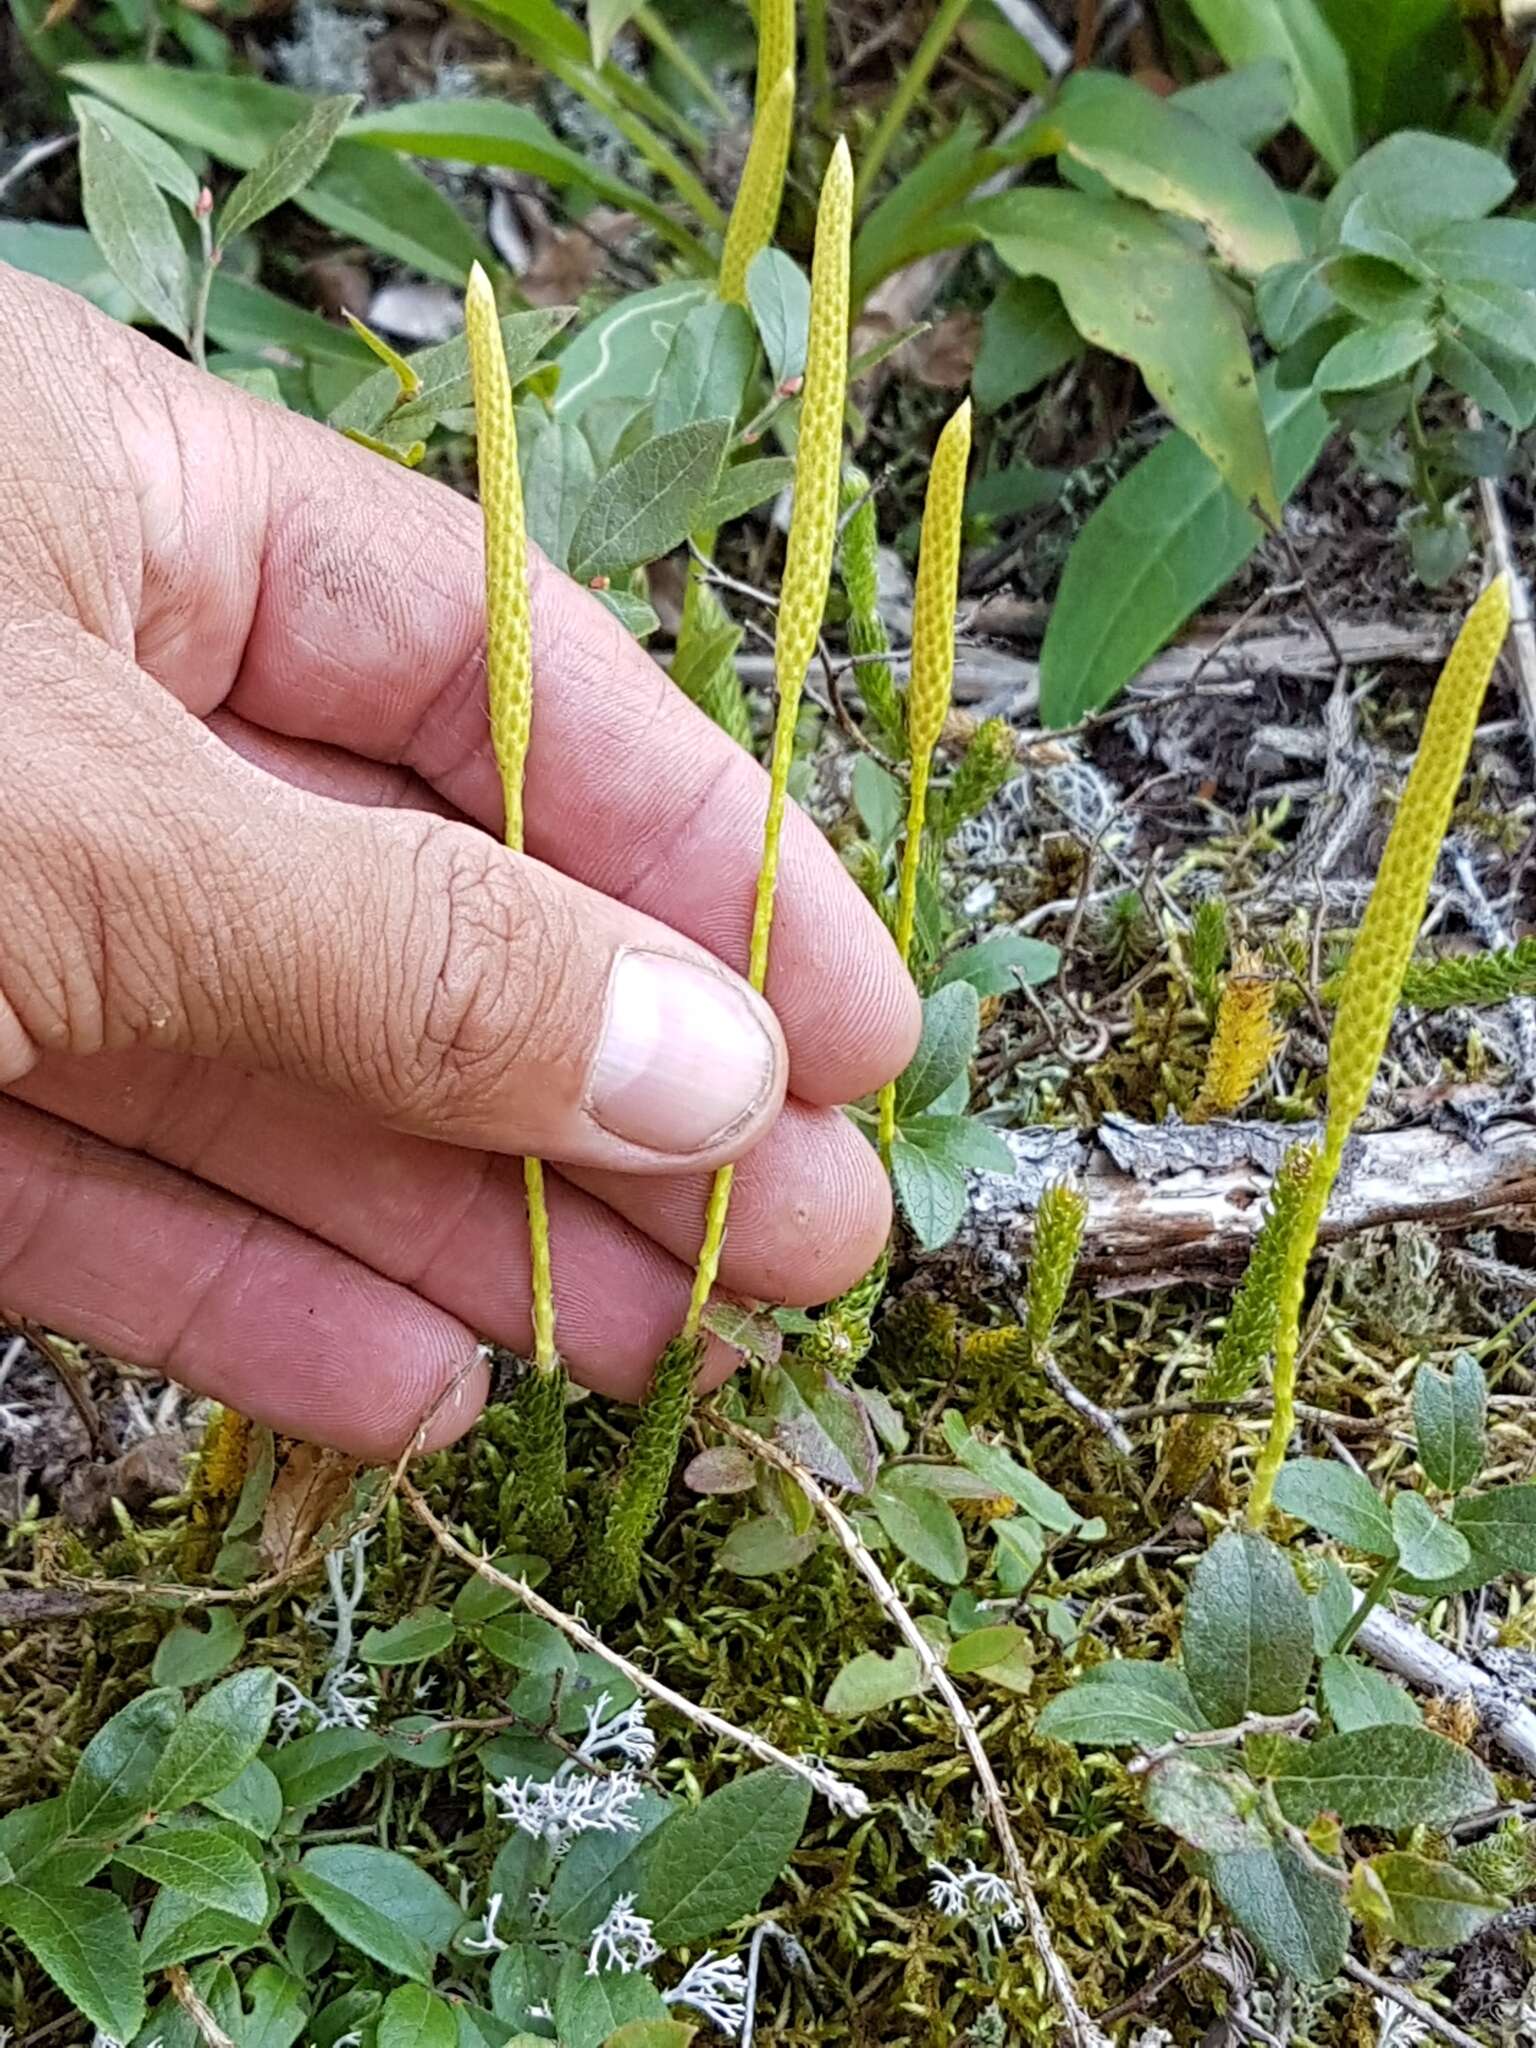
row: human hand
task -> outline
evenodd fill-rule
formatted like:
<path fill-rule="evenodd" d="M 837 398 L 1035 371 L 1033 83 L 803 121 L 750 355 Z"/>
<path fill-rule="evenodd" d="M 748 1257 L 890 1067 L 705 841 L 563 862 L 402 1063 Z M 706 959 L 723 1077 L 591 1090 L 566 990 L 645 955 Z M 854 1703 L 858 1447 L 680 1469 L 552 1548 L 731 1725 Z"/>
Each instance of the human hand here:
<path fill-rule="evenodd" d="M 576 1378 L 631 1398 L 683 1317 L 711 1167 L 740 1157 L 721 1281 L 734 1294 L 804 1304 L 831 1297 L 868 1269 L 890 1223 L 886 1182 L 874 1153 L 834 1105 L 870 1092 L 911 1056 L 917 999 L 884 932 L 808 819 L 788 818 L 766 1005 L 724 964 L 744 963 L 766 793 L 763 772 L 693 707 L 595 601 L 542 564 L 534 579 L 536 693 L 525 858 L 500 846 L 501 796 L 485 718 L 479 514 L 454 494 L 197 372 L 64 293 L 0 266 L 0 685 L 7 816 L 0 837 L 0 1302 L 292 1431 L 371 1457 L 393 1454 L 440 1399 L 429 1443 L 460 1435 L 485 1399 L 476 1339 L 528 1348 L 528 1258 L 518 1151 L 547 1158 L 560 1346 Z M 718 1380 L 734 1361 L 715 1345 L 706 1368 Z"/>

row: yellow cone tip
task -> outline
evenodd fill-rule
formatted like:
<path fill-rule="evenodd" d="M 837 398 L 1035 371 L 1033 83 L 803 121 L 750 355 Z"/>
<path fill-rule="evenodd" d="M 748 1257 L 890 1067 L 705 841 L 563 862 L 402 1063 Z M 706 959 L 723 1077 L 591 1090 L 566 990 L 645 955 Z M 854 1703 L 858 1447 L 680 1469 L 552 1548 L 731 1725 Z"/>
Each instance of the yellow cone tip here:
<path fill-rule="evenodd" d="M 827 181 L 831 182 L 835 177 L 841 179 L 851 179 L 852 174 L 850 154 L 846 137 L 839 135 L 828 164 Z"/>
<path fill-rule="evenodd" d="M 487 300 L 494 304 L 494 293 L 488 275 L 477 259 L 472 265 L 466 287 L 466 301 L 477 300 Z"/>

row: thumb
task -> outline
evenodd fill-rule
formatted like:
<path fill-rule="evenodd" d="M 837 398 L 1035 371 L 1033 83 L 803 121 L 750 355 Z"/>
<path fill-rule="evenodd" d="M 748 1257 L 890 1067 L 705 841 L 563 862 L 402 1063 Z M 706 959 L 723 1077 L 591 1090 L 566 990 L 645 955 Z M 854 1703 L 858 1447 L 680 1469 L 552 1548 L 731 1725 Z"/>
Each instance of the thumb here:
<path fill-rule="evenodd" d="M 774 1015 L 741 978 L 671 929 L 505 848 L 470 826 L 415 812 L 364 809 L 297 791 L 241 761 L 147 676 L 88 636 L 54 627 L 5 637 L 10 762 L 28 761 L 0 854 L 0 1086 L 20 1078 L 45 1050 L 87 1052 L 139 1043 L 244 1061 L 344 1097 L 393 1127 L 481 1148 L 630 1171 L 707 1167 L 738 1155 L 765 1133 L 782 1104 L 788 1059 Z"/>

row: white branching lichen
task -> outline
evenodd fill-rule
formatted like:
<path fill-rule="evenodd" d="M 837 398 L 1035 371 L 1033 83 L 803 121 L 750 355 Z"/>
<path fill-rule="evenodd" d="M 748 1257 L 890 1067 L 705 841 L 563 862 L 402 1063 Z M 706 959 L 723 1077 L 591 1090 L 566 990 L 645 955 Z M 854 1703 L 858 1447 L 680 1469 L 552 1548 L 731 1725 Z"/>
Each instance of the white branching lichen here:
<path fill-rule="evenodd" d="M 695 1962 L 676 1986 L 661 1995 L 668 2007 L 685 2006 L 697 2012 L 723 2033 L 738 2040 L 742 2037 L 747 2009 L 747 1975 L 740 1956 L 720 1956 L 711 1949 Z"/>
<path fill-rule="evenodd" d="M 617 1898 L 606 1917 L 592 1935 L 587 1958 L 586 1975 L 593 1978 L 609 1970 L 626 1975 L 642 1971 L 659 1958 L 663 1951 L 654 1938 L 653 1922 L 635 1910 L 636 1894 L 626 1892 Z"/>

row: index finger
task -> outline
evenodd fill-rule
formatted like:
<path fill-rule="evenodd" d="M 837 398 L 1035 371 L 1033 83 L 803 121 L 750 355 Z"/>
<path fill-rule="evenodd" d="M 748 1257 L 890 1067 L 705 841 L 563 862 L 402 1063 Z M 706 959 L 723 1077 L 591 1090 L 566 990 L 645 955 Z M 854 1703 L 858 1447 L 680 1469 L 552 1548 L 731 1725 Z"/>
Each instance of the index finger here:
<path fill-rule="evenodd" d="M 485 710 L 479 511 L 456 493 L 201 374 L 148 343 L 109 328 L 113 348 L 133 351 L 133 417 L 117 421 L 140 507 L 144 549 L 139 659 L 204 713 L 218 701 L 270 730 L 410 767 L 466 816 L 499 831 L 502 805 Z M 536 701 L 528 789 L 527 846 L 539 858 L 685 932 L 739 970 L 745 967 L 767 792 L 764 771 L 691 703 L 594 597 L 541 561 L 534 573 Z M 767 993 L 786 1031 L 794 1093 L 813 1102 L 849 1101 L 873 1090 L 909 1058 L 919 1028 L 916 995 L 886 932 L 813 822 L 793 808 L 786 822 Z M 175 424 L 145 431 L 145 387 Z"/>

